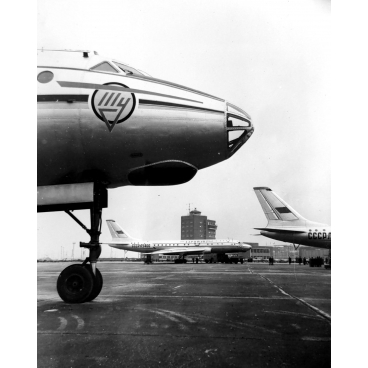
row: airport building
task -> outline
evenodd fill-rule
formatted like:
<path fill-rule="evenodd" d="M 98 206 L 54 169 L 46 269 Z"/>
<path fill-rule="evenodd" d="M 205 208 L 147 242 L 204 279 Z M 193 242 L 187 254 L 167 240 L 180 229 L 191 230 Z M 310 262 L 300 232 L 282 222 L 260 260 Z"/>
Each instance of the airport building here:
<path fill-rule="evenodd" d="M 188 213 L 190 214 L 186 216 L 181 216 L 181 240 L 208 239 L 216 239 L 216 230 L 217 228 L 216 221 L 208 219 L 207 216 L 202 215 L 196 208 Z"/>
<path fill-rule="evenodd" d="M 269 257 L 273 257 L 276 260 L 287 260 L 290 256 L 293 260 L 298 257 L 306 258 L 308 259 L 312 257 L 320 257 L 324 258 L 329 257 L 330 251 L 329 249 L 322 249 L 313 247 L 305 246 L 301 246 L 295 250 L 293 245 L 289 244 L 274 244 L 276 245 L 264 246 L 255 246 L 253 245 L 250 251 L 250 257 L 256 260 L 269 259 Z"/>

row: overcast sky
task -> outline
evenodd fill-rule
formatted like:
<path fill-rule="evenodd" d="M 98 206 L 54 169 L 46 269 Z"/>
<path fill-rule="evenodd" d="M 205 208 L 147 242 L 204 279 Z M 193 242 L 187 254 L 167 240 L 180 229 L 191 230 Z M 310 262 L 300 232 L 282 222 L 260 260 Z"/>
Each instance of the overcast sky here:
<path fill-rule="evenodd" d="M 253 186 L 268 186 L 306 218 L 323 223 L 331 223 L 330 131 L 331 127 L 330 106 L 330 36 L 330 1 L 317 0 L 293 1 L 280 0 L 250 1 L 167 1 L 163 0 L 63 1 L 38 0 L 38 14 L 37 47 L 61 49 L 89 49 L 125 62 L 146 72 L 155 77 L 171 81 L 221 97 L 242 108 L 251 115 L 256 130 L 249 141 L 230 159 L 199 172 L 189 183 L 170 187 L 125 187 L 109 190 L 109 208 L 103 210 L 103 219 L 114 219 L 134 237 L 150 240 L 163 239 L 180 239 L 180 217 L 188 213 L 188 203 L 218 223 L 217 238 L 230 238 L 266 244 L 274 243 L 271 239 L 251 236 L 258 232 L 252 228 L 265 226 L 267 222 L 253 190 Z M 79 241 L 89 241 L 88 235 L 64 212 L 38 214 L 38 257 L 60 257 L 62 245 L 69 256 L 75 241 L 75 255 L 80 255 Z M 76 215 L 89 227 L 89 211 L 74 211 Z M 103 220 L 101 241 L 110 239 L 108 228 Z M 106 245 L 101 256 L 110 256 L 112 250 Z M 123 255 L 122 251 L 114 250 L 114 256 Z"/>

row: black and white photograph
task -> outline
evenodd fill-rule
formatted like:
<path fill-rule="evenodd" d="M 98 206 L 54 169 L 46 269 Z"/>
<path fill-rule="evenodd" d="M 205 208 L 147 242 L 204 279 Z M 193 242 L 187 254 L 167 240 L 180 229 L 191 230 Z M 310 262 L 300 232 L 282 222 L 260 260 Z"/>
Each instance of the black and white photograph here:
<path fill-rule="evenodd" d="M 37 229 L 31 261 L 37 251 L 37 286 L 31 290 L 37 290 L 37 368 L 85 367 L 183 367 L 334 367 L 331 350 L 331 269 L 340 264 L 331 247 L 331 162 L 332 132 L 337 126 L 331 112 L 333 85 L 331 0 L 214 0 L 105 0 L 37 0 L 37 133 L 34 166 L 37 185 L 37 219 L 31 226 Z M 355 254 L 353 243 L 343 250 L 347 258 Z M 348 120 L 347 113 L 341 105 L 340 118 Z"/>

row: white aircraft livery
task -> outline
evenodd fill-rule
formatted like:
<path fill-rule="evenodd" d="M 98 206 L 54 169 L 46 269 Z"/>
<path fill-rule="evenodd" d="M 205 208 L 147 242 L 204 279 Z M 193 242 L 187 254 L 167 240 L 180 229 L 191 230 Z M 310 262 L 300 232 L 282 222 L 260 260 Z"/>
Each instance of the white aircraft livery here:
<path fill-rule="evenodd" d="M 183 260 L 186 255 L 193 255 L 207 253 L 222 253 L 245 252 L 251 248 L 251 245 L 241 241 L 224 239 L 184 240 L 166 240 L 146 241 L 133 238 L 126 233 L 114 220 L 106 220 L 109 229 L 112 236 L 111 242 L 103 243 L 118 249 L 139 252 L 149 256 L 157 254 L 168 255 L 179 255 Z"/>
<path fill-rule="evenodd" d="M 255 192 L 264 212 L 268 222 L 267 226 L 263 228 L 254 228 L 260 230 L 260 234 L 266 237 L 286 242 L 290 242 L 296 245 L 305 245 L 314 247 L 331 249 L 331 229 L 330 225 L 309 221 L 302 216 L 283 200 L 274 192 L 269 187 L 253 187 Z"/>

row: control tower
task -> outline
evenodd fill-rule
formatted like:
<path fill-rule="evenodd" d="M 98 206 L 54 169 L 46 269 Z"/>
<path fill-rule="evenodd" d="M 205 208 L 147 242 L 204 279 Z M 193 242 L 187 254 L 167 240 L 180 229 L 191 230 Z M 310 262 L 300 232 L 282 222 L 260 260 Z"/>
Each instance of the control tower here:
<path fill-rule="evenodd" d="M 181 216 L 181 240 L 208 239 L 216 239 L 216 230 L 217 228 L 216 221 L 208 219 L 207 216 L 201 215 L 201 212 L 196 209 L 189 211 L 188 216 Z"/>

